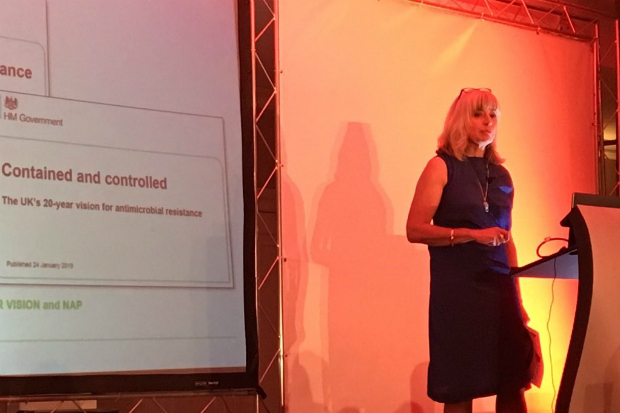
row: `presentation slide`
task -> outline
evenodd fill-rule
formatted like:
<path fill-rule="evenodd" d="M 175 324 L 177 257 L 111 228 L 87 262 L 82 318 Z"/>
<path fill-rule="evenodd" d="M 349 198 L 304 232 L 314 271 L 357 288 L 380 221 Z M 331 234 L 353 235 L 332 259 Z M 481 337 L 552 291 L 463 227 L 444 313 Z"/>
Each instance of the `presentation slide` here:
<path fill-rule="evenodd" d="M 6 356 L 0 368 L 0 376 L 126 373 L 240 372 L 245 370 L 246 354 L 243 282 L 243 193 L 235 1 L 231 0 L 94 0 L 0 0 L 0 232 L 2 236 L 0 257 L 0 353 Z"/>

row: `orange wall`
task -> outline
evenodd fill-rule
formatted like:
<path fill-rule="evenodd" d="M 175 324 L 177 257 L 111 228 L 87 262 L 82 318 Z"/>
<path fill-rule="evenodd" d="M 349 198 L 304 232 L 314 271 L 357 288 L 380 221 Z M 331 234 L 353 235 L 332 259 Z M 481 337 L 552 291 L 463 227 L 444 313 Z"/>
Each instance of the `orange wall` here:
<path fill-rule="evenodd" d="M 516 190 L 513 231 L 522 265 L 536 259 L 535 248 L 546 236 L 568 236 L 558 223 L 569 210 L 572 191 L 595 191 L 595 143 L 593 127 L 593 55 L 588 44 L 461 16 L 396 0 L 280 0 L 281 122 L 283 171 L 282 200 L 284 274 L 285 403 L 289 412 L 380 413 L 435 413 L 441 408 L 426 397 L 426 370 L 428 362 L 427 317 L 429 279 L 427 248 L 407 243 L 404 233 L 406 215 L 420 171 L 433 154 L 447 108 L 462 87 L 491 87 L 499 99 L 502 109 L 498 138 L 499 148 L 514 179 Z M 575 281 L 555 281 L 529 280 L 522 282 L 523 300 L 532 320 L 530 326 L 540 331 L 547 372 L 542 387 L 526 393 L 531 412 L 550 412 L 554 392 L 550 374 L 552 361 L 556 388 L 559 384 L 574 310 Z M 475 402 L 475 412 L 493 411 L 492 398 Z M 549 353 L 548 315 L 552 296 L 554 300 L 549 326 L 552 342 Z M 557 243 L 542 251 L 549 253 L 563 245 Z"/>

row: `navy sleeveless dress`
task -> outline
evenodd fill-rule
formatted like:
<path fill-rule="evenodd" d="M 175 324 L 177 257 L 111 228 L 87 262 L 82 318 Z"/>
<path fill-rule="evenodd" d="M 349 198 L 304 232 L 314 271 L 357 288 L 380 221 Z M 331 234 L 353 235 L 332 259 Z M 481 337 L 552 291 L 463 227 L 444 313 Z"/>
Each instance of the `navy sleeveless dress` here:
<path fill-rule="evenodd" d="M 505 245 L 487 246 L 473 241 L 452 246 L 438 247 L 429 246 L 431 277 L 429 320 L 430 361 L 428 375 L 428 394 L 433 400 L 444 403 L 454 403 L 492 395 L 505 391 L 529 387 L 528 367 L 533 355 L 531 340 L 522 322 L 518 294 L 510 273 Z M 487 177 L 485 158 L 466 158 L 463 162 L 440 151 L 438 156 L 446 162 L 448 177 L 441 200 L 433 219 L 434 224 L 442 227 L 482 229 L 497 226 L 510 231 L 513 196 L 513 183 L 508 171 L 502 166 L 489 163 L 488 194 L 489 212 L 485 212 L 483 194 Z"/>

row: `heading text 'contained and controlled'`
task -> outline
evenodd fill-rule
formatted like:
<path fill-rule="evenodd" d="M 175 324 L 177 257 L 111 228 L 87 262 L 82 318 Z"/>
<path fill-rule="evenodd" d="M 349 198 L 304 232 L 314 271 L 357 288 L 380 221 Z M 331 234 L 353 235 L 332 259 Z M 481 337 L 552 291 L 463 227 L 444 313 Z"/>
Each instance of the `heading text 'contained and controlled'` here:
<path fill-rule="evenodd" d="M 44 180 L 73 182 L 75 176 L 76 182 L 98 184 L 102 183 L 101 172 L 91 173 L 78 172 L 75 175 L 73 169 L 69 169 L 64 171 L 60 170 L 49 169 L 46 167 L 41 168 L 29 167 L 22 167 L 14 166 L 7 162 L 2 165 L 1 169 L 2 175 L 6 177 Z M 151 176 L 137 177 L 130 175 L 118 176 L 120 175 L 104 175 L 103 181 L 106 185 L 167 190 L 167 178 L 158 179 Z"/>

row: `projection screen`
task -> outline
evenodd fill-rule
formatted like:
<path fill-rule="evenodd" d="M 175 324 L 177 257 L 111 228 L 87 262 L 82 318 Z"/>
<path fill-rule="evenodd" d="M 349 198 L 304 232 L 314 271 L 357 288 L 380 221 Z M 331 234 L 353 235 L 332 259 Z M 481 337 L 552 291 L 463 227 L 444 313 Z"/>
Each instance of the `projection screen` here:
<path fill-rule="evenodd" d="M 235 0 L 117 0 L 95 1 L 65 0 L 0 0 L 0 153 L 1 207 L 0 340 L 2 394 L 226 389 L 233 387 L 255 387 L 256 350 L 253 269 L 253 258 L 244 262 L 244 242 L 253 257 L 253 217 L 244 212 L 244 204 L 253 205 L 250 165 L 243 163 L 238 44 L 238 31 L 249 30 L 249 19 L 239 22 Z"/>

